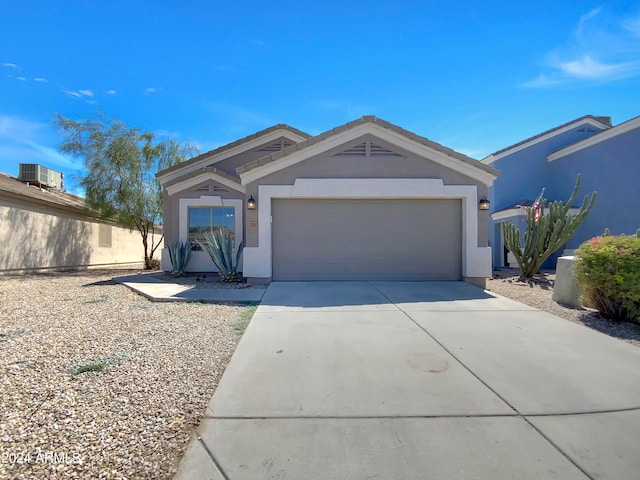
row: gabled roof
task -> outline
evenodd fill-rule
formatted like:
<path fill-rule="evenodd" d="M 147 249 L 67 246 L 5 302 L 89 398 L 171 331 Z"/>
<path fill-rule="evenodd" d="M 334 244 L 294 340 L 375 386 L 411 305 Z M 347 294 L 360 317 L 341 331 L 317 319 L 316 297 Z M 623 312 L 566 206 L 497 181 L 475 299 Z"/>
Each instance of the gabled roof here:
<path fill-rule="evenodd" d="M 162 170 L 156 173 L 156 177 L 161 184 L 168 182 L 184 174 L 189 173 L 218 162 L 230 157 L 250 150 L 269 140 L 278 138 L 283 136 L 297 142 L 310 137 L 310 135 L 297 129 L 284 124 L 278 124 L 273 126 L 197 156 L 188 160 Z"/>
<path fill-rule="evenodd" d="M 337 146 L 366 134 L 371 134 L 408 151 L 423 156 L 427 155 L 433 160 L 468 176 L 478 179 L 489 185 L 498 175 L 497 170 L 474 159 L 374 116 L 363 116 L 363 117 L 313 137 L 307 139 L 276 153 L 261 158 L 236 169 L 242 180 L 242 184 L 247 184 L 273 172 L 280 170 Z"/>
<path fill-rule="evenodd" d="M 4 196 L 45 206 L 62 208 L 75 211 L 77 213 L 90 214 L 86 208 L 84 198 L 58 190 L 48 190 L 33 185 L 29 185 L 7 174 L 0 172 L 0 196 Z"/>
<path fill-rule="evenodd" d="M 204 167 L 202 169 L 183 175 L 164 184 L 166 192 L 171 195 L 195 186 L 206 181 L 211 180 L 215 181 L 238 192 L 245 193 L 245 187 L 239 183 L 239 178 L 217 169 L 213 167 Z"/>
<path fill-rule="evenodd" d="M 482 163 L 489 165 L 501 158 L 534 145 L 538 143 L 570 130 L 580 125 L 587 123 L 599 129 L 604 130 L 611 128 L 611 117 L 601 116 L 586 115 L 535 135 L 510 146 L 497 151 L 482 159 Z"/>
<path fill-rule="evenodd" d="M 611 128 L 598 133 L 590 137 L 552 153 L 547 156 L 549 162 L 556 160 L 568 155 L 600 143 L 638 128 L 640 128 L 640 116 L 636 117 Z"/>

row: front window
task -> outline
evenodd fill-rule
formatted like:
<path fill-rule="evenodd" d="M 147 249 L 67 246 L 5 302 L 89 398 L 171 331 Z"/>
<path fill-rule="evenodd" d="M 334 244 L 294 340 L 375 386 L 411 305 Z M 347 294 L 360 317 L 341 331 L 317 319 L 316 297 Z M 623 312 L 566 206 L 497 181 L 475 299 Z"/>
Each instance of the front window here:
<path fill-rule="evenodd" d="M 205 242 L 204 234 L 209 231 L 220 229 L 231 232 L 233 238 L 235 234 L 235 212 L 233 207 L 188 207 L 189 240 L 192 250 L 202 250 L 196 241 Z"/>

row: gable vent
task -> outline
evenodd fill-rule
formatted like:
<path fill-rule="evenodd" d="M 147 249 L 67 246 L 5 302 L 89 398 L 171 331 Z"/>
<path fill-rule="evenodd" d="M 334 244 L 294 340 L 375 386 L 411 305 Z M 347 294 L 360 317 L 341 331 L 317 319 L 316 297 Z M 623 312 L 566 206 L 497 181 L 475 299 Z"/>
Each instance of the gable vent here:
<path fill-rule="evenodd" d="M 349 148 L 333 156 L 342 157 L 375 157 L 388 156 L 399 157 L 403 156 L 382 147 L 374 144 L 369 141 L 367 141 Z"/>
<path fill-rule="evenodd" d="M 402 156 L 398 154 L 388 150 L 382 147 L 372 144 L 371 143 L 370 150 L 370 154 L 372 157 L 377 156 L 391 156 L 400 157 Z"/>
<path fill-rule="evenodd" d="M 205 192 L 209 193 L 218 192 L 227 192 L 229 191 L 225 189 L 214 185 L 207 185 L 202 187 L 201 187 L 194 190 L 194 192 Z"/>
<path fill-rule="evenodd" d="M 598 130 L 596 130 L 594 128 L 587 126 L 581 128 L 576 130 L 578 132 L 583 132 L 594 133 Z"/>
<path fill-rule="evenodd" d="M 362 157 L 366 156 L 366 144 L 364 141 L 363 143 L 352 147 L 337 154 L 334 156 L 362 156 Z"/>
<path fill-rule="evenodd" d="M 259 150 L 258 151 L 258 152 L 271 153 L 280 151 L 294 144 L 285 140 L 281 140 L 274 143 L 264 147 Z"/>

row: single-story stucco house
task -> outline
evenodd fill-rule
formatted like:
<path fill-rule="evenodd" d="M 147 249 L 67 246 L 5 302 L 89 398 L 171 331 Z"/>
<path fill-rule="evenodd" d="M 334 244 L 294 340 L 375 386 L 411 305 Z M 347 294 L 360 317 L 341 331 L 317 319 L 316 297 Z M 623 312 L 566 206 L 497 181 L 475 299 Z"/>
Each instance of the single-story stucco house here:
<path fill-rule="evenodd" d="M 287 125 L 277 125 L 159 172 L 156 176 L 163 188 L 165 247 L 186 241 L 195 244 L 188 271 L 217 271 L 207 254 L 198 250 L 194 241 L 203 229 L 225 227 L 234 231 L 237 245 L 242 238 L 245 246 L 242 257 L 242 274 L 253 281 L 355 280 L 433 281 L 462 280 L 483 286 L 486 278 L 491 276 L 491 252 L 487 244 L 487 211 L 478 207 L 498 173 L 494 168 L 373 116 L 366 116 L 313 137 Z M 162 254 L 164 270 L 171 270 L 167 251 Z"/>

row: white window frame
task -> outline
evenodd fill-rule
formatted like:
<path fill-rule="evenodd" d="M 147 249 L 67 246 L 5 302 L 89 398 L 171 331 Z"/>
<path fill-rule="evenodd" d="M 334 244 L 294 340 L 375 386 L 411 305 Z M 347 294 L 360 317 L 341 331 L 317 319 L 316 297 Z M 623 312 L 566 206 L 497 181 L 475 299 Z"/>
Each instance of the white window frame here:
<path fill-rule="evenodd" d="M 190 207 L 203 207 L 207 208 L 224 207 L 234 208 L 234 219 L 235 236 L 234 255 L 237 250 L 240 243 L 244 237 L 243 227 L 244 223 L 243 218 L 243 200 L 239 199 L 224 199 L 219 196 L 202 196 L 199 198 L 183 198 L 179 200 L 179 241 L 185 243 L 189 242 L 188 227 L 188 212 Z M 199 272 L 215 272 L 217 269 L 205 251 L 192 251 L 192 255 L 189 265 L 188 271 Z"/>

